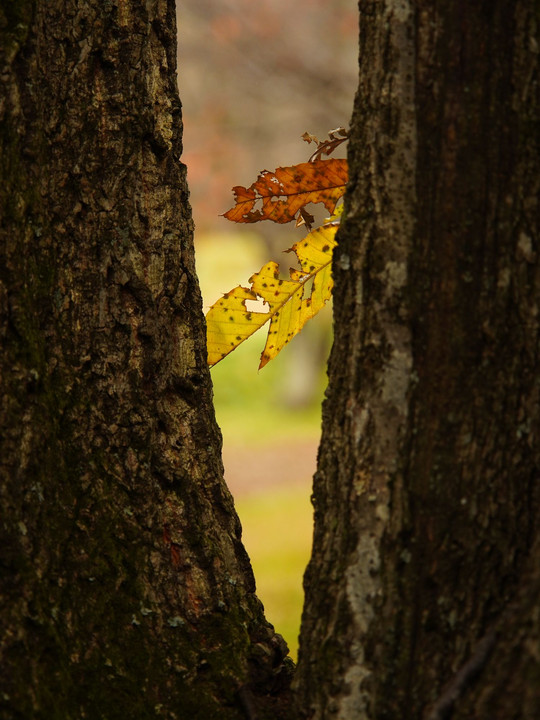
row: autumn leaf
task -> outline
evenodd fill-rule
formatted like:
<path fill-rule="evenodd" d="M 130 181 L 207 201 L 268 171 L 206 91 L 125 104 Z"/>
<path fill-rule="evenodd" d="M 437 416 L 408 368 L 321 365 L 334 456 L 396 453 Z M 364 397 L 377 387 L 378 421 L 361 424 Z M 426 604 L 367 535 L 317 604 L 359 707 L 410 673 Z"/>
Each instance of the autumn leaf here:
<path fill-rule="evenodd" d="M 287 167 L 279 167 L 273 172 L 264 170 L 249 188 L 238 186 L 233 188 L 236 205 L 223 215 L 226 219 L 240 223 L 252 223 L 264 220 L 271 220 L 278 223 L 286 223 L 294 220 L 298 212 L 308 203 L 323 203 L 326 209 L 332 213 L 340 197 L 344 194 L 348 176 L 348 168 L 346 159 L 320 159 Z"/>
<path fill-rule="evenodd" d="M 331 262 L 338 222 L 331 222 L 310 232 L 303 240 L 294 244 L 288 252 L 295 252 L 301 269 L 290 269 L 290 280 L 279 279 L 279 265 L 272 261 L 265 264 L 261 270 L 250 278 L 251 288 L 239 286 L 227 293 L 211 307 L 207 315 L 208 363 L 213 366 L 269 321 L 268 337 L 261 358 L 259 369 L 265 366 L 304 327 L 305 323 L 319 312 L 331 296 L 333 285 L 331 274 Z M 249 310 L 245 301 L 264 299 L 267 309 L 263 311 Z M 312 280 L 311 291 L 306 298 L 306 285 Z"/>

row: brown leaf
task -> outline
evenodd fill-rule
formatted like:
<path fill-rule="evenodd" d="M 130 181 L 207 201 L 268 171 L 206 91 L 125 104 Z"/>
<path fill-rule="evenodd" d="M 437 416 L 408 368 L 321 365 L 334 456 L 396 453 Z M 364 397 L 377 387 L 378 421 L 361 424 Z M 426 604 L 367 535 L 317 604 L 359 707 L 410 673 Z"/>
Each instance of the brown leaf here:
<path fill-rule="evenodd" d="M 307 211 L 305 207 L 300 209 L 297 218 L 296 222 L 295 227 L 300 227 L 305 224 L 309 232 L 311 231 L 313 224 L 314 220 L 314 216 Z"/>
<path fill-rule="evenodd" d="M 304 141 L 308 143 L 314 142 L 318 145 L 319 142 L 317 137 L 314 135 L 306 131 L 301 136 Z"/>
<path fill-rule="evenodd" d="M 239 223 L 251 223 L 263 220 L 271 220 L 278 223 L 286 223 L 294 220 L 299 210 L 309 203 L 323 203 L 328 212 L 332 213 L 339 198 L 344 194 L 348 176 L 348 168 L 346 159 L 333 159 L 317 160 L 288 167 L 279 167 L 273 172 L 265 170 L 260 174 L 256 182 L 248 188 L 237 186 L 233 188 L 236 205 L 223 215 L 228 219 Z"/>

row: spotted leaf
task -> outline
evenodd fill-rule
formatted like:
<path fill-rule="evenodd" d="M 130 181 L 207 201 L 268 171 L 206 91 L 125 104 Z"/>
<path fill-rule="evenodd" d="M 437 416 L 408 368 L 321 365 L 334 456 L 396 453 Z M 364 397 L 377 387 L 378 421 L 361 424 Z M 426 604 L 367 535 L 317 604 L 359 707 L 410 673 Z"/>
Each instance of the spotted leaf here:
<path fill-rule="evenodd" d="M 333 284 L 331 273 L 331 262 L 338 223 L 332 221 L 312 231 L 288 251 L 296 254 L 300 267 L 289 271 L 289 279 L 280 278 L 278 264 L 272 261 L 265 264 L 260 271 L 251 277 L 249 288 L 239 286 L 227 293 L 212 306 L 207 314 L 208 364 L 213 366 L 265 324 L 269 323 L 267 340 L 261 358 L 259 368 L 264 367 L 304 326 L 306 322 L 317 314 L 331 297 Z M 263 300 L 262 311 L 248 308 L 246 301 Z M 311 281 L 310 292 L 306 289 Z"/>
<path fill-rule="evenodd" d="M 277 223 L 287 223 L 295 219 L 300 211 L 309 203 L 323 203 L 328 212 L 332 213 L 340 197 L 344 194 L 348 176 L 348 168 L 346 159 L 318 159 L 312 162 L 301 163 L 290 167 L 279 167 L 273 172 L 264 170 L 249 188 L 238 186 L 233 188 L 236 205 L 224 214 L 225 218 L 238 223 L 252 223 L 264 220 L 270 220 Z"/>

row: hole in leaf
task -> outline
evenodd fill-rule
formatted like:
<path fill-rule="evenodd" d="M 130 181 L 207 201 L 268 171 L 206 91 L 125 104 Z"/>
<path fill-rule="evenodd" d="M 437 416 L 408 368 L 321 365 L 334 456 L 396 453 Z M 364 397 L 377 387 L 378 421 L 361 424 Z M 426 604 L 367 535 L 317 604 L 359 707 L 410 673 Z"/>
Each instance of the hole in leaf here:
<path fill-rule="evenodd" d="M 245 302 L 246 308 L 249 313 L 254 312 L 263 313 L 268 311 L 268 306 L 266 302 L 260 298 L 254 300 L 246 300 Z"/>

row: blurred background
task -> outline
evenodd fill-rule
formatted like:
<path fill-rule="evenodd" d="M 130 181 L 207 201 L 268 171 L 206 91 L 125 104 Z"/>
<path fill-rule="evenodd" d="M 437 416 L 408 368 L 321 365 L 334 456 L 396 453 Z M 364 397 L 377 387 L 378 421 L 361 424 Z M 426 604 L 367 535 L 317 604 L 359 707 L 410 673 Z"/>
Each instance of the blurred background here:
<path fill-rule="evenodd" d="M 184 147 L 195 227 L 196 262 L 206 311 L 223 293 L 240 284 L 247 285 L 249 277 L 271 259 L 279 262 L 286 273 L 294 258 L 282 253 L 306 233 L 287 224 L 234 225 L 220 216 L 235 204 L 231 187 L 252 185 L 260 171 L 307 161 L 314 148 L 300 139 L 305 130 L 323 139 L 329 130 L 349 124 L 357 81 L 357 40 L 358 24 L 356 0 L 257 0 L 178 0 L 179 84 L 183 107 Z M 325 365 L 331 342 L 331 308 L 326 308 L 262 372 L 257 370 L 265 338 L 263 329 L 212 369 L 217 417 L 223 433 L 226 480 L 234 496 L 254 570 L 258 593 L 269 619 L 286 640 L 295 658 L 302 603 L 302 576 L 310 554 L 312 534 L 311 484 L 320 432 L 320 408 L 326 383 Z M 335 156 L 345 157 L 343 145 Z"/>

